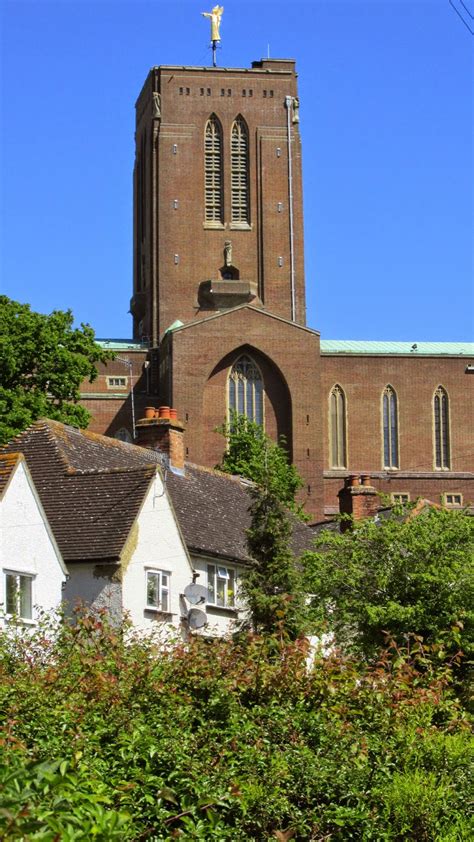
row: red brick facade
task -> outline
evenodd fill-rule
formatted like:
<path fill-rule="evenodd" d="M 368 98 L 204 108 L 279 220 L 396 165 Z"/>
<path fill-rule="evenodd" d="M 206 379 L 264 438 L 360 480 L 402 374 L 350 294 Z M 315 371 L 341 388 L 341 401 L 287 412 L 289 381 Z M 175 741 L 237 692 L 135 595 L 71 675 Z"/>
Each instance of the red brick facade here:
<path fill-rule="evenodd" d="M 228 416 L 228 377 L 234 363 L 244 354 L 256 364 L 263 380 L 265 429 L 274 439 L 284 434 L 290 455 L 305 481 L 301 499 L 316 520 L 340 510 L 340 493 L 351 474 L 368 474 L 376 491 L 426 497 L 438 503 L 444 493 L 461 494 L 463 503 L 473 502 L 474 464 L 472 378 L 467 366 L 474 361 L 460 354 L 439 355 L 407 354 L 320 353 L 319 333 L 305 327 L 301 153 L 296 75 L 293 60 L 261 60 L 248 69 L 185 67 L 156 67 L 151 70 L 136 104 L 136 156 L 134 176 L 134 286 L 131 304 L 135 336 L 149 347 L 148 355 L 138 346 L 119 349 L 121 360 L 110 364 L 93 384 L 83 384 L 83 403 L 93 414 L 92 430 L 113 435 L 133 432 L 132 403 L 128 385 L 116 389 L 109 377 L 129 377 L 126 361 L 132 359 L 135 420 L 142 418 L 146 404 L 174 406 L 185 425 L 185 458 L 212 468 L 221 458 L 225 441 L 214 431 Z M 248 133 L 246 175 L 249 190 L 246 222 L 235 222 L 232 202 L 235 167 L 232 148 L 233 126 L 240 119 Z M 221 134 L 219 219 L 207 220 L 205 129 L 211 116 Z M 330 460 L 329 394 L 337 383 L 345 397 L 345 459 L 336 470 Z M 437 469 L 434 456 L 434 392 L 441 385 L 449 401 L 449 468 Z M 382 393 L 389 385 L 397 399 L 397 467 L 387 471 L 383 458 Z M 352 495 L 358 505 L 373 504 L 373 494 Z"/>

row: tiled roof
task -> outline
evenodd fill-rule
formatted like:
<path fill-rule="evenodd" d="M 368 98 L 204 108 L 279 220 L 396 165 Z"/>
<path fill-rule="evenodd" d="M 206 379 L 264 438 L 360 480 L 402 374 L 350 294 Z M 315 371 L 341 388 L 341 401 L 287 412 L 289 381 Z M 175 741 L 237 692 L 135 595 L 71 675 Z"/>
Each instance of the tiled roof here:
<path fill-rule="evenodd" d="M 187 545 L 189 550 L 209 555 L 222 556 L 241 561 L 249 561 L 246 541 L 246 531 L 250 525 L 249 504 L 249 482 L 216 471 L 187 463 L 185 476 L 168 473 L 166 483 Z M 294 521 L 292 549 L 297 556 L 311 546 L 313 535 L 309 527 L 299 521 Z"/>
<path fill-rule="evenodd" d="M 21 452 L 25 458 L 56 540 L 65 561 L 118 559 L 152 478 L 156 471 L 156 454 L 122 442 L 78 430 L 50 420 L 40 420 L 16 437 L 1 453 L 2 458 L 12 452 Z"/>
<path fill-rule="evenodd" d="M 65 561 L 118 559 L 152 478 L 161 460 L 157 452 L 47 420 L 42 420 L 35 423 L 0 452 L 0 457 L 9 462 L 18 451 L 24 455 L 55 537 Z M 187 464 L 184 477 L 166 471 L 166 485 L 187 546 L 190 551 L 247 562 L 246 529 L 250 526 L 248 482 L 210 469 Z M 295 520 L 293 534 L 293 550 L 298 555 L 312 544 L 312 531 L 304 524 Z"/>
<path fill-rule="evenodd" d="M 0 495 L 2 494 L 17 464 L 20 460 L 22 458 L 20 453 L 16 452 L 12 452 L 10 453 L 0 454 Z"/>
<path fill-rule="evenodd" d="M 374 341 L 352 340 L 321 340 L 320 347 L 322 354 L 389 355 L 434 356 L 461 356 L 474 357 L 474 342 L 416 342 Z"/>

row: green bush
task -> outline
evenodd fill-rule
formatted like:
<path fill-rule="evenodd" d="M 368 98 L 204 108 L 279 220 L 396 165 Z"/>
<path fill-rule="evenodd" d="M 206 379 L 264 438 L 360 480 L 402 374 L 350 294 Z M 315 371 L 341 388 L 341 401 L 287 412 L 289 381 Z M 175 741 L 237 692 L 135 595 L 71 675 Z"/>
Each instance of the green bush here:
<path fill-rule="evenodd" d="M 168 839 L 254 841 L 278 839 L 313 840 L 466 840 L 473 837 L 467 809 L 472 758 L 468 716 L 452 692 L 450 667 L 412 660 L 394 644 L 371 666 L 337 655 L 316 659 L 309 670 L 306 645 L 300 641 L 283 645 L 274 638 L 244 637 L 237 642 L 195 640 L 165 649 L 152 640 L 135 639 L 129 629 L 112 629 L 103 617 L 83 615 L 76 624 L 15 639 L 4 633 L 0 645 L 0 713 L 4 729 L 0 750 L 0 837 L 10 840 L 164 840 Z"/>

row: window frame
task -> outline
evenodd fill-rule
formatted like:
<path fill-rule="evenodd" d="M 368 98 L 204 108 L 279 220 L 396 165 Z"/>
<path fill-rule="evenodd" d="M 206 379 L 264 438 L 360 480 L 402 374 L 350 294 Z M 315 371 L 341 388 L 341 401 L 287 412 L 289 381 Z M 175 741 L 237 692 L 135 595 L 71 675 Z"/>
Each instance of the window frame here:
<path fill-rule="evenodd" d="M 442 496 L 442 501 L 444 506 L 451 508 L 459 508 L 463 506 L 463 494 L 459 492 L 444 492 Z M 459 498 L 459 502 L 447 500 L 451 497 Z"/>
<path fill-rule="evenodd" d="M 32 625 L 36 624 L 35 615 L 35 584 L 36 574 L 28 571 L 21 571 L 10 568 L 3 568 L 5 604 L 5 615 L 8 620 L 16 616 L 23 623 Z M 29 612 L 30 616 L 24 616 L 21 612 L 21 578 L 29 582 Z M 10 611 L 8 604 L 8 579 L 12 577 L 19 579 L 16 586 L 15 602 L 16 601 L 15 611 Z"/>
<path fill-rule="evenodd" d="M 222 123 L 214 112 L 206 120 L 204 132 L 204 227 L 212 229 L 224 229 L 225 204 L 224 177 L 224 151 L 223 130 Z M 218 147 L 217 152 L 212 145 L 208 151 L 207 144 L 207 137 L 208 127 L 214 127 L 214 134 L 218 139 Z M 219 175 L 219 187 L 214 184 L 216 171 Z M 208 200 L 208 192 L 213 195 L 212 201 Z M 214 200 L 218 192 L 219 198 L 219 204 Z M 214 160 L 217 155 L 217 167 Z M 211 183 L 208 187 L 208 177 Z"/>
<path fill-rule="evenodd" d="M 432 405 L 433 445 L 433 463 L 435 471 L 448 471 L 452 470 L 451 436 L 451 428 L 450 405 L 449 395 L 446 389 L 440 383 L 433 394 Z M 437 428 L 437 414 L 436 405 L 437 399 L 439 402 L 439 434 Z M 446 402 L 443 408 L 443 400 Z M 439 451 L 439 461 L 438 458 L 438 449 Z"/>
<path fill-rule="evenodd" d="M 145 610 L 168 614 L 172 613 L 171 610 L 171 572 L 157 567 L 145 567 Z M 158 599 L 156 604 L 149 603 L 149 591 L 148 584 L 150 576 L 158 576 Z M 166 593 L 167 599 L 167 605 L 163 608 L 163 594 Z M 167 583 L 163 585 L 163 576 L 167 576 Z"/>
<path fill-rule="evenodd" d="M 217 609 L 237 611 L 238 585 L 238 575 L 237 570 L 234 565 L 222 564 L 215 562 L 208 561 L 206 564 L 206 586 L 207 590 L 206 605 Z M 218 604 L 218 579 L 223 583 L 223 604 Z M 232 582 L 231 596 L 229 600 L 229 582 Z M 211 574 L 214 578 L 211 589 L 210 578 Z M 215 573 L 210 573 L 211 567 Z M 220 570 L 223 575 L 218 575 Z"/>
<path fill-rule="evenodd" d="M 231 230 L 251 230 L 250 173 L 250 135 L 247 122 L 242 115 L 238 114 L 232 122 L 230 134 L 230 222 L 229 226 Z M 234 129 L 240 130 L 236 148 L 234 150 Z M 240 149 L 242 137 L 245 139 L 245 150 Z M 239 218 L 234 218 L 234 206 L 236 209 L 236 213 Z M 242 187 L 242 173 L 244 173 L 244 187 Z M 245 193 L 245 203 L 240 199 Z M 239 182 L 234 188 L 234 179 Z M 236 198 L 236 204 L 233 203 Z"/>
<path fill-rule="evenodd" d="M 128 385 L 128 377 L 120 375 L 108 375 L 106 377 L 107 389 L 127 389 Z M 120 383 L 113 383 L 114 379 L 115 380 L 123 381 Z"/>
<path fill-rule="evenodd" d="M 330 470 L 347 470 L 349 462 L 348 453 L 348 431 L 347 400 L 345 391 L 339 383 L 335 383 L 330 389 L 328 399 L 328 410 L 329 466 Z M 332 407 L 332 398 L 336 393 L 337 389 L 342 399 L 342 420 L 343 424 L 342 437 L 342 464 L 335 464 L 333 448 L 333 430 Z"/>
<path fill-rule="evenodd" d="M 410 492 L 392 492 L 390 496 L 392 504 L 397 505 L 405 505 L 411 501 Z M 403 500 L 396 499 L 398 497 L 404 497 L 407 499 Z"/>
<path fill-rule="evenodd" d="M 399 405 L 397 393 L 393 386 L 387 384 L 382 391 L 381 402 L 381 432 L 382 454 L 382 466 L 383 470 L 396 471 L 400 470 L 400 452 L 399 429 Z M 386 460 L 385 415 L 385 401 L 386 397 L 388 408 L 388 425 L 387 429 L 388 433 L 388 460 Z M 395 410 L 395 435 L 393 438 L 392 415 L 392 399 Z M 393 454 L 393 444 L 395 444 L 395 454 Z"/>
<path fill-rule="evenodd" d="M 244 417 L 265 429 L 265 387 L 264 380 L 260 366 L 255 361 L 253 357 L 245 353 L 236 358 L 228 371 L 227 380 L 226 398 L 227 406 L 227 417 L 230 424 L 233 411 L 240 416 Z M 243 393 L 244 410 L 242 413 L 239 408 L 238 377 L 234 378 L 233 374 L 239 364 L 244 360 L 251 364 L 258 374 L 258 378 L 250 380 L 244 375 L 241 379 L 244 384 Z M 247 384 L 253 384 L 252 391 L 253 415 L 249 416 L 246 411 L 248 400 L 248 391 Z M 259 413 L 255 411 L 257 407 L 257 395 L 255 389 L 255 383 L 261 383 L 260 408 L 261 421 L 257 419 Z M 231 406 L 231 381 L 235 383 L 235 405 Z"/>

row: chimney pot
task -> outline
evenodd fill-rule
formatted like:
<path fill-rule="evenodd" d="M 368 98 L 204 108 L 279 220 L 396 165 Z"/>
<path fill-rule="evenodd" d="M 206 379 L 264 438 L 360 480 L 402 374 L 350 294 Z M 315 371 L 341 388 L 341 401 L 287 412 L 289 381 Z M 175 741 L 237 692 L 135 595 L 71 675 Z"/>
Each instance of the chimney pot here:
<path fill-rule="evenodd" d="M 172 408 L 170 408 L 170 419 L 173 420 L 177 420 L 178 418 L 178 412 L 176 409 Z"/>
<path fill-rule="evenodd" d="M 169 419 L 170 417 L 170 407 L 168 406 L 160 406 L 158 410 L 158 417 L 162 419 Z"/>
<path fill-rule="evenodd" d="M 362 486 L 371 486 L 371 479 L 370 475 L 362 475 L 361 478 Z"/>
<path fill-rule="evenodd" d="M 153 407 L 145 407 L 145 416 L 144 414 L 145 419 L 150 419 L 155 417 L 155 408 Z"/>

